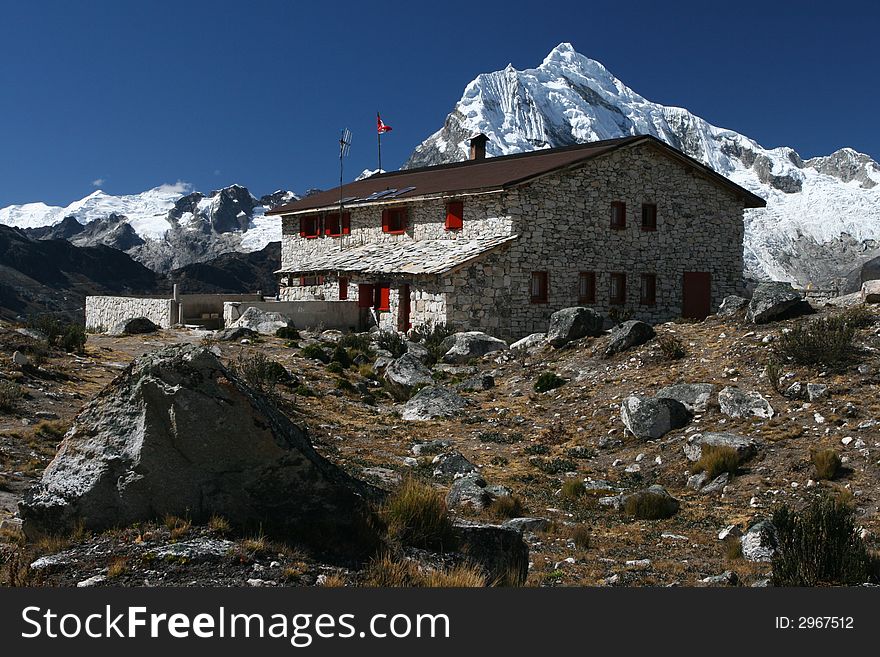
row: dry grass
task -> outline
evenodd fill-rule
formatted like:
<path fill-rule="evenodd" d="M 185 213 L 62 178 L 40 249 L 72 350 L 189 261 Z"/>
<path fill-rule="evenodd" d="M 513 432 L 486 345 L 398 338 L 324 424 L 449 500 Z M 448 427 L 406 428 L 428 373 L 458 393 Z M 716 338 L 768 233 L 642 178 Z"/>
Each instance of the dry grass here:
<path fill-rule="evenodd" d="M 487 585 L 486 578 L 478 568 L 467 565 L 459 565 L 446 570 L 422 570 L 416 562 L 404 559 L 398 559 L 386 553 L 373 559 L 364 572 L 361 584 L 368 587 L 394 588 L 425 587 L 439 588 L 462 587 L 483 587 Z"/>
<path fill-rule="evenodd" d="M 345 578 L 339 574 L 335 574 L 326 575 L 322 581 L 321 586 L 325 588 L 342 588 L 347 586 L 347 582 Z"/>
<path fill-rule="evenodd" d="M 481 588 L 487 585 L 486 578 L 478 568 L 468 565 L 460 565 L 444 571 L 436 570 L 430 571 L 424 575 L 421 586 L 432 588 Z"/>
<path fill-rule="evenodd" d="M 569 533 L 570 537 L 574 543 L 576 548 L 580 550 L 586 550 L 590 548 L 592 539 L 592 534 L 589 527 L 586 525 L 581 523 L 571 527 Z"/>
<path fill-rule="evenodd" d="M 229 533 L 231 530 L 231 526 L 228 520 L 224 517 L 215 515 L 209 521 L 208 525 L 211 530 L 224 535 Z"/>
<path fill-rule="evenodd" d="M 834 449 L 823 449 L 812 451 L 810 455 L 811 461 L 814 467 L 817 479 L 822 480 L 834 480 L 838 474 L 842 464 L 839 454 Z"/>
<path fill-rule="evenodd" d="M 107 572 L 107 578 L 112 579 L 117 578 L 127 573 L 129 569 L 128 564 L 128 559 L 124 557 L 116 557 L 109 564 Z"/>
<path fill-rule="evenodd" d="M 739 456 L 734 448 L 726 446 L 707 445 L 703 445 L 701 449 L 701 456 L 699 460 L 695 462 L 693 468 L 694 472 L 705 472 L 709 480 L 714 479 L 723 473 L 735 474 L 740 462 Z"/>
<path fill-rule="evenodd" d="M 641 493 L 632 495 L 626 498 L 624 505 L 624 510 L 627 515 L 644 520 L 653 520 L 669 518 L 677 512 L 677 506 L 671 499 L 659 494 L 647 491 L 642 491 Z"/>
<path fill-rule="evenodd" d="M 443 494 L 436 489 L 409 477 L 386 501 L 379 510 L 379 515 L 386 524 L 389 538 L 406 545 L 431 549 L 449 550 L 454 544 L 452 526 Z"/>
<path fill-rule="evenodd" d="M 489 509 L 490 513 L 496 518 L 501 519 L 506 519 L 520 517 L 524 514 L 524 508 L 521 499 L 515 495 L 499 496 L 493 501 Z"/>
<path fill-rule="evenodd" d="M 192 524 L 190 520 L 169 514 L 163 518 L 163 523 L 170 532 L 170 538 L 173 540 L 177 540 L 185 536 L 190 531 Z"/>
<path fill-rule="evenodd" d="M 16 411 L 20 402 L 24 395 L 20 387 L 14 383 L 6 381 L 0 381 L 0 413 L 12 413 Z"/>
<path fill-rule="evenodd" d="M 742 559 L 743 554 L 742 551 L 742 545 L 739 538 L 731 536 L 727 538 L 723 541 L 724 558 L 728 561 L 733 561 Z"/>
<path fill-rule="evenodd" d="M 564 499 L 575 500 L 583 497 L 586 493 L 586 488 L 582 480 L 578 479 L 568 479 L 563 484 L 561 490 L 561 494 Z"/>

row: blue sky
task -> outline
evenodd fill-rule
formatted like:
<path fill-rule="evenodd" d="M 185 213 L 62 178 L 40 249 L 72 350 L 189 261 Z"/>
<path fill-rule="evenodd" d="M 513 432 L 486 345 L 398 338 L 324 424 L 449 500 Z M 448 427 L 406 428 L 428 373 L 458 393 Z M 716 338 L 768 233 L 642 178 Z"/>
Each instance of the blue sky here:
<path fill-rule="evenodd" d="M 581 53 L 598 60 L 635 91 L 659 103 L 684 106 L 716 125 L 736 129 L 766 146 L 790 145 L 807 158 L 849 145 L 880 160 L 876 34 L 880 11 L 870 2 L 565 2 L 399 2 L 185 1 L 0 1 L 0 206 L 37 200 L 64 205 L 100 187 L 112 194 L 134 193 L 182 179 L 203 192 L 239 181 L 258 195 L 282 188 L 333 187 L 338 177 L 336 143 L 340 128 L 348 126 L 355 134 L 348 172 L 375 166 L 375 111 L 394 129 L 382 141 L 385 168 L 399 167 L 418 143 L 439 128 L 470 79 L 511 63 L 518 68 L 536 67 L 557 43 L 568 40 Z"/>

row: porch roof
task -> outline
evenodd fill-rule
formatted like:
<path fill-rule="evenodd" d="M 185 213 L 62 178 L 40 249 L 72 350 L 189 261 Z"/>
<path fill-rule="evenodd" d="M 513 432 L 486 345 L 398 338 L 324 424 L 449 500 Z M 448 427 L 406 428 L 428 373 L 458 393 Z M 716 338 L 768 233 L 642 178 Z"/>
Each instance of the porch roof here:
<path fill-rule="evenodd" d="M 518 238 L 517 234 L 475 239 L 444 239 L 369 243 L 329 253 L 311 256 L 290 268 L 278 270 L 275 274 L 318 274 L 328 272 L 378 274 L 428 275 L 445 273 L 483 256 L 497 248 Z"/>

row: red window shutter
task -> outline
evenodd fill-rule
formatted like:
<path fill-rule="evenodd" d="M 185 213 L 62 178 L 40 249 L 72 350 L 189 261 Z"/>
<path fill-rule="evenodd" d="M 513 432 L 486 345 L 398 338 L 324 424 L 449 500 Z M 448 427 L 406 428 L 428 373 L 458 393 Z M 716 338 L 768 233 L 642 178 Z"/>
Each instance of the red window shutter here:
<path fill-rule="evenodd" d="M 340 234 L 339 229 L 339 217 L 338 213 L 332 213 L 325 216 L 325 228 L 324 233 L 329 236 L 337 236 Z"/>
<path fill-rule="evenodd" d="M 390 311 L 390 285 L 386 284 L 381 284 L 378 289 L 378 305 L 377 310 L 382 311 Z"/>
<path fill-rule="evenodd" d="M 305 238 L 306 234 L 306 222 L 307 218 L 303 216 L 301 216 L 299 220 L 300 224 L 300 236 Z"/>
<path fill-rule="evenodd" d="M 373 307 L 374 303 L 373 297 L 374 293 L 372 284 L 358 284 L 358 308 L 369 308 Z"/>
<path fill-rule="evenodd" d="M 338 282 L 339 286 L 339 300 L 348 300 L 348 278 L 340 277 Z"/>
<path fill-rule="evenodd" d="M 351 234 L 351 216 L 350 212 L 344 212 L 342 218 L 341 234 L 346 235 Z"/>
<path fill-rule="evenodd" d="M 458 230 L 463 228 L 463 202 L 458 201 L 454 201 L 447 204 L 446 230 Z"/>
<path fill-rule="evenodd" d="M 389 232 L 390 212 L 387 208 L 382 211 L 382 231 L 386 233 Z"/>

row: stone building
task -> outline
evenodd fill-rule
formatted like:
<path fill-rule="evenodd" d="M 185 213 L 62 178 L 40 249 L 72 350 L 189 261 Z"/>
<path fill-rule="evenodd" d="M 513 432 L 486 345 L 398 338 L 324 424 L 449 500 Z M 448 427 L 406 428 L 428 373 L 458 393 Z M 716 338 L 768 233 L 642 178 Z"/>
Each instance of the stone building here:
<path fill-rule="evenodd" d="M 450 323 L 463 329 L 480 329 L 509 340 L 545 329 L 551 312 L 574 305 L 591 306 L 601 313 L 656 322 L 682 317 L 701 318 L 711 313 L 726 295 L 741 292 L 743 264 L 743 209 L 765 206 L 765 201 L 653 136 L 636 136 L 495 158 L 485 158 L 486 136 L 478 135 L 471 141 L 471 159 L 466 162 L 385 173 L 322 192 L 271 211 L 282 218 L 282 267 L 279 271 L 281 299 L 349 299 L 374 316 L 382 327 L 402 329 L 430 321 Z"/>

